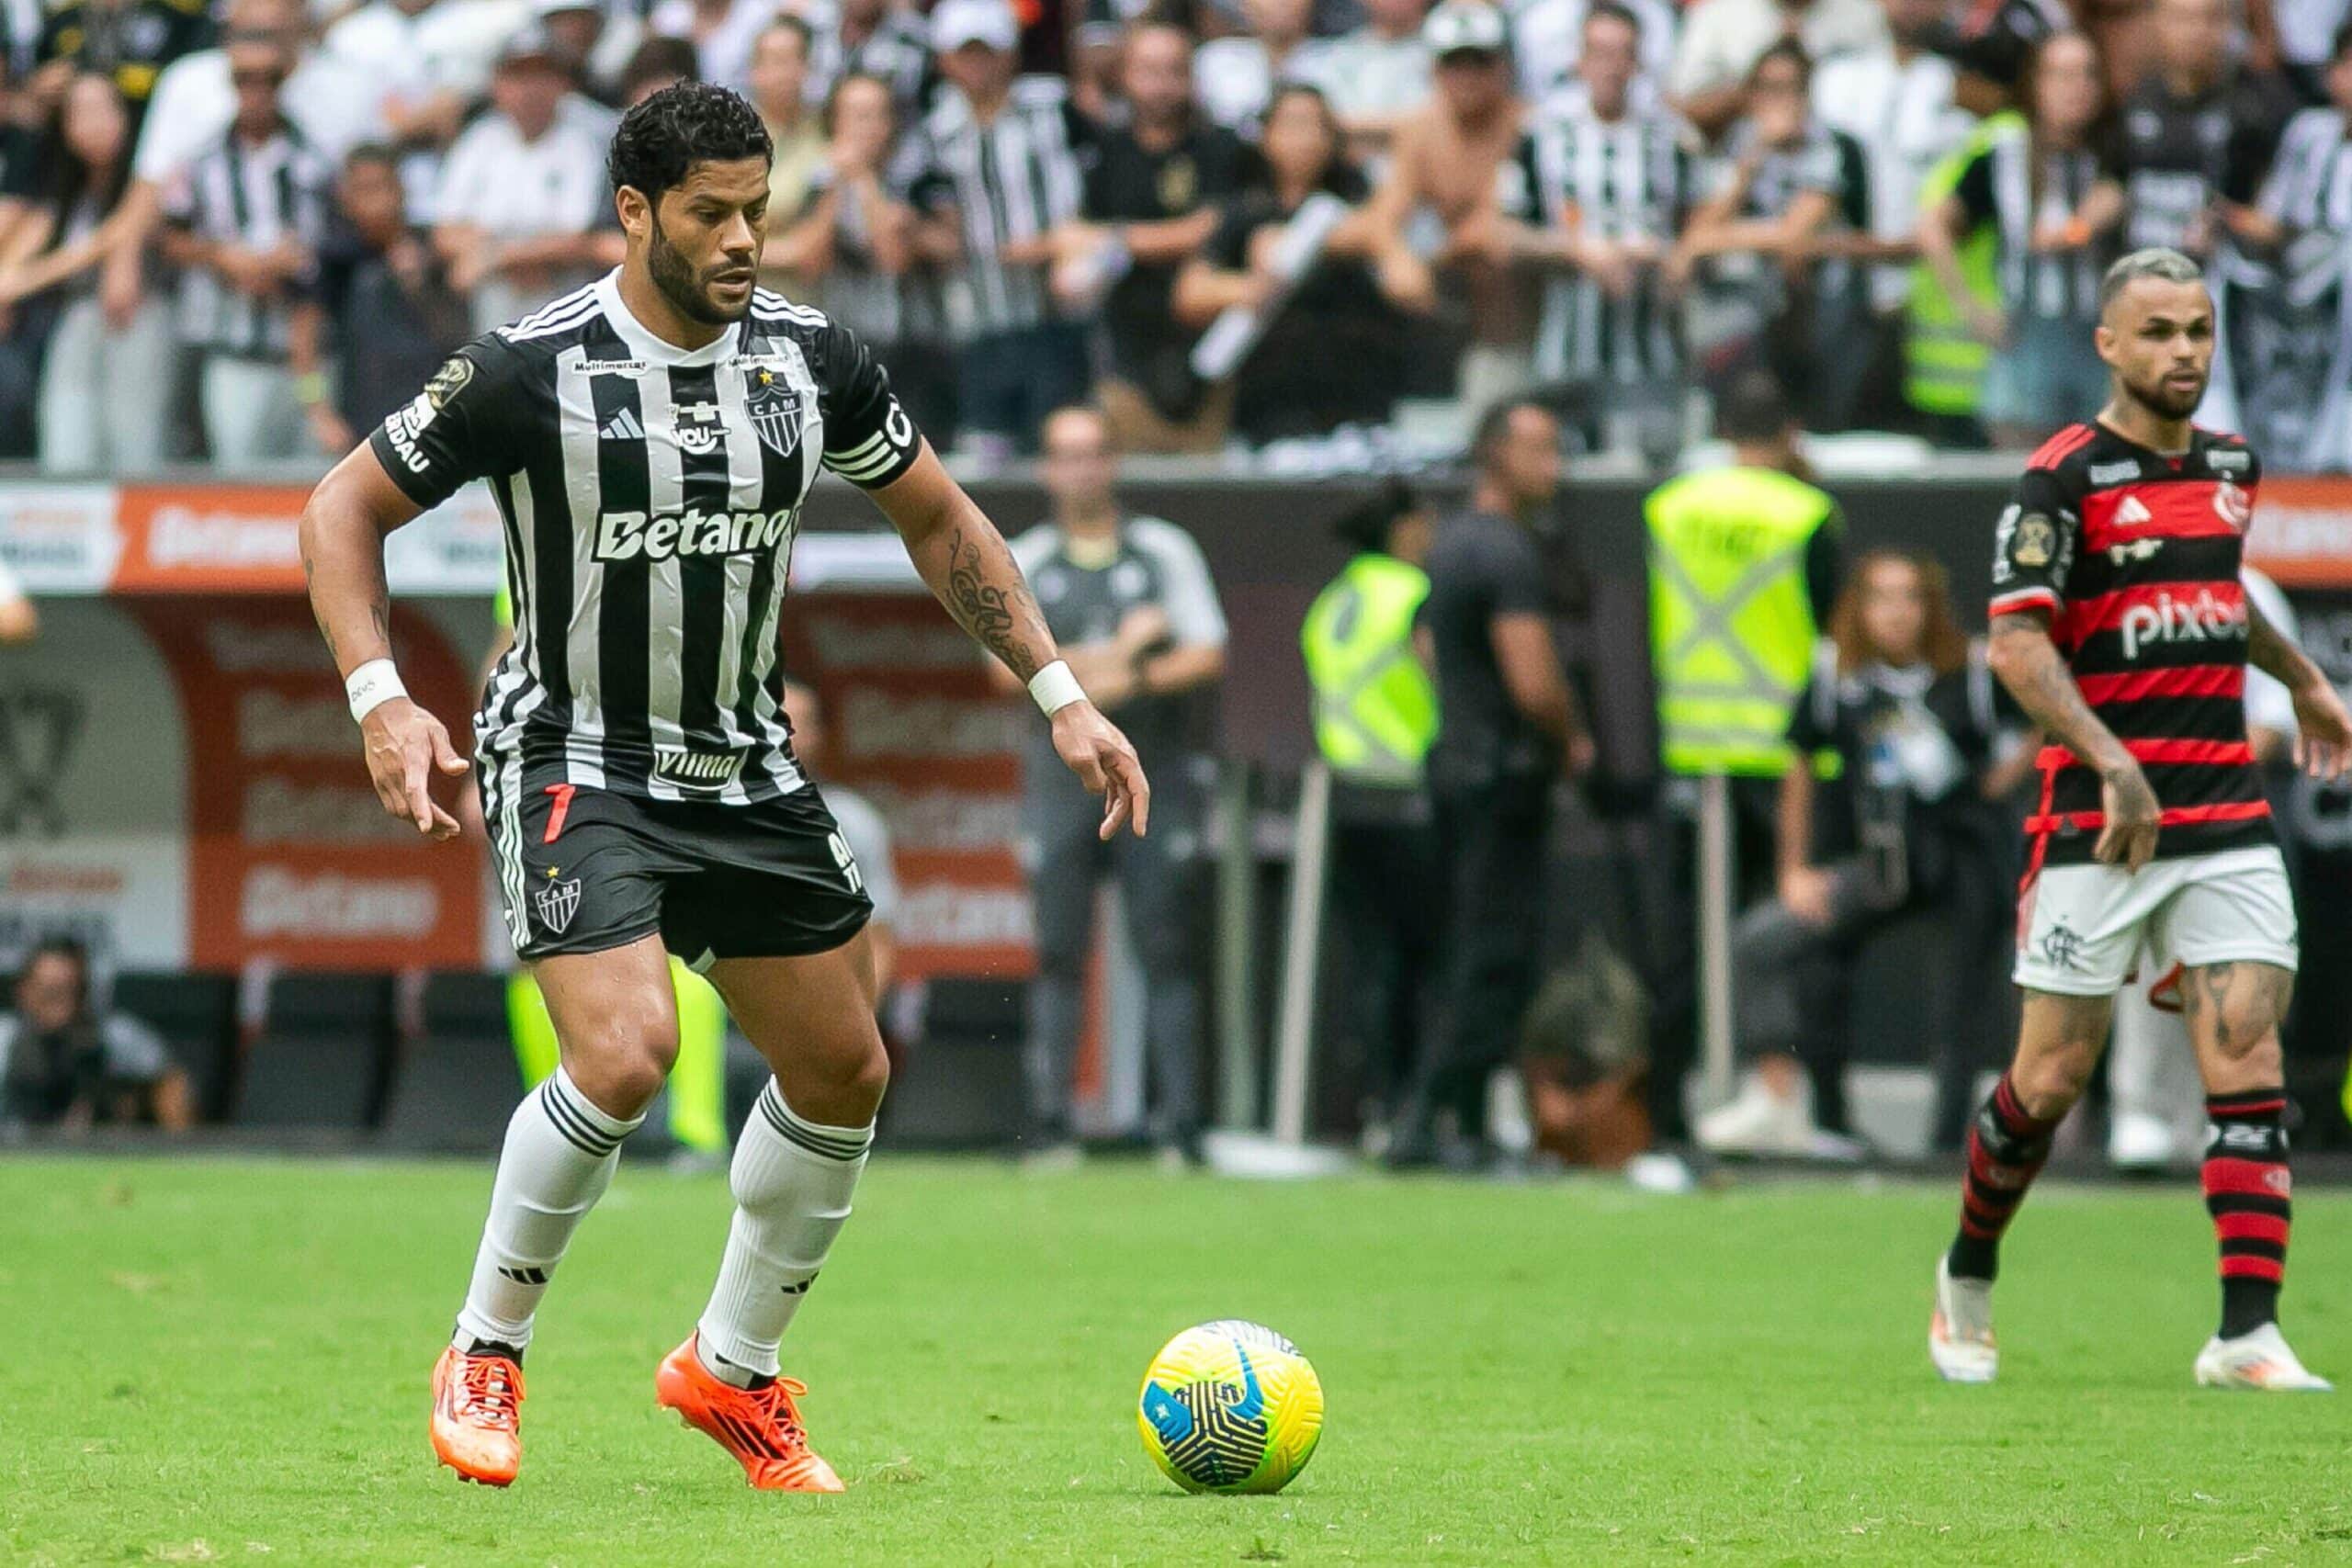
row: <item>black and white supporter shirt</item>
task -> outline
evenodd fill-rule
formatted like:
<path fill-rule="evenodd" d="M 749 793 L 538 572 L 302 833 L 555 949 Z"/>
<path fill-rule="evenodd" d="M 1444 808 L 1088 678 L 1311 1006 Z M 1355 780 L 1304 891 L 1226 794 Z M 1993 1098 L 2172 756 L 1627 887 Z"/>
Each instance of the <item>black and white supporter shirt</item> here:
<path fill-rule="evenodd" d="M 524 765 L 560 765 L 569 784 L 658 800 L 700 799 L 738 806 L 794 792 L 802 785 L 782 711 L 777 626 L 801 507 L 822 466 L 871 491 L 891 484 L 915 462 L 922 442 L 864 344 L 824 315 L 761 289 L 748 317 L 704 349 L 681 351 L 639 324 L 619 298 L 616 271 L 527 318 L 471 341 L 370 437 L 375 455 L 412 501 L 431 507 L 473 479 L 487 479 L 504 521 L 515 643 L 496 667 L 476 721 L 488 797 L 514 797 Z"/>
<path fill-rule="evenodd" d="M 201 239 L 266 252 L 289 237 L 312 255 L 325 233 L 334 168 L 288 122 L 266 141 L 254 145 L 228 129 L 200 154 L 164 199 L 165 219 Z M 257 360 L 280 360 L 286 352 L 288 311 L 295 288 L 266 300 L 232 288 L 209 268 L 191 267 L 184 274 L 178 305 L 181 341 L 220 354 Z"/>
<path fill-rule="evenodd" d="M 1611 242 L 1647 237 L 1662 258 L 1669 250 L 1692 201 L 1693 169 L 1677 121 L 1661 110 L 1631 107 L 1613 121 L 1600 118 L 1580 83 L 1558 94 L 1521 141 L 1515 186 L 1524 197 L 1518 217 L 1544 228 L 1572 225 Z M 1597 279 L 1581 272 L 1559 270 L 1547 276 L 1535 348 L 1536 373 L 1544 379 L 1633 385 L 1657 381 L 1677 372 L 1676 312 L 1655 268 L 1645 268 L 1626 297 L 1611 297 Z"/>
<path fill-rule="evenodd" d="M 944 90 L 925 124 L 930 172 L 918 190 L 918 205 L 933 212 L 954 209 L 961 230 L 965 259 L 951 276 L 947 304 L 950 329 L 958 341 L 1037 326 L 1057 316 L 1045 265 L 1012 265 L 999 258 L 1009 243 L 1034 240 L 1080 217 L 1084 175 L 1079 153 L 1090 134 L 1059 78 L 1026 75 L 1013 82 L 1007 100 L 991 121 L 982 126 L 961 91 Z"/>

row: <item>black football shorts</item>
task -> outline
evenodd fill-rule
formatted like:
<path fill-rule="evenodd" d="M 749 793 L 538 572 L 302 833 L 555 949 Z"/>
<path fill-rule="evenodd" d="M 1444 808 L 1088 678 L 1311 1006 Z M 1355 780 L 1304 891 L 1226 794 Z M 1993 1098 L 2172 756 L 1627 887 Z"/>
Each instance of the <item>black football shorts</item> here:
<path fill-rule="evenodd" d="M 485 818 L 510 938 L 524 959 L 607 951 L 658 931 L 669 952 L 699 971 L 718 959 L 801 955 L 829 951 L 853 938 L 872 914 L 859 866 L 813 783 L 774 799 L 739 806 L 707 800 L 658 801 L 567 783 L 560 761 L 516 766 L 512 758 L 485 753 L 481 759 Z"/>

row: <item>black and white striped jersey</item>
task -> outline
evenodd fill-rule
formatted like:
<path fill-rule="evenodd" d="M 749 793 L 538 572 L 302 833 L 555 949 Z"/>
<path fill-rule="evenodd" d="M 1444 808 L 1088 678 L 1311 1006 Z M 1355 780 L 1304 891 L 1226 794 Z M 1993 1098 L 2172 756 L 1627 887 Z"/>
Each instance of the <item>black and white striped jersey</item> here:
<path fill-rule="evenodd" d="M 1662 256 L 1670 250 L 1693 197 L 1691 160 L 1681 143 L 1679 123 L 1662 111 L 1633 108 L 1612 120 L 1600 118 L 1581 85 L 1556 95 L 1520 143 L 1517 175 L 1505 179 L 1520 195 L 1518 217 L 1542 227 L 1572 227 L 1611 241 L 1647 238 Z M 1653 267 L 1645 267 L 1630 293 L 1614 297 L 1589 274 L 1563 271 L 1547 277 L 1535 347 L 1536 374 L 1544 379 L 1636 385 L 1672 376 L 1679 367 L 1676 313 Z"/>
<path fill-rule="evenodd" d="M 205 149 L 164 197 L 165 220 L 204 240 L 269 251 L 288 239 L 313 254 L 325 233 L 334 176 L 334 168 L 288 123 L 257 144 L 227 129 Z M 289 307 L 300 286 L 289 285 L 273 298 L 260 299 L 232 288 L 209 268 L 195 265 L 182 275 L 178 328 L 183 342 L 223 355 L 263 360 L 281 359 L 287 349 Z"/>
<path fill-rule="evenodd" d="M 993 118 L 982 125 L 961 91 L 944 90 L 925 122 L 930 174 L 917 187 L 916 205 L 934 213 L 953 209 L 959 222 L 965 257 L 950 276 L 947 299 L 950 329 L 958 341 L 1036 326 L 1058 315 L 1043 264 L 1008 264 L 1000 255 L 1008 243 L 1035 239 L 1080 217 L 1085 179 L 1080 153 L 1090 134 L 1059 77 L 1024 76 L 1017 79 Z"/>
<path fill-rule="evenodd" d="M 863 344 L 823 314 L 761 289 L 748 316 L 704 349 L 683 351 L 656 337 L 628 312 L 615 273 L 466 346 L 370 437 L 376 457 L 412 501 L 430 507 L 474 478 L 487 479 L 504 520 L 515 642 L 497 665 L 475 723 L 486 766 L 560 765 L 569 784 L 661 800 L 696 799 L 740 805 L 788 794 L 802 784 L 781 709 L 777 626 L 801 506 L 822 466 L 869 490 L 898 480 L 917 459 L 922 440 Z"/>

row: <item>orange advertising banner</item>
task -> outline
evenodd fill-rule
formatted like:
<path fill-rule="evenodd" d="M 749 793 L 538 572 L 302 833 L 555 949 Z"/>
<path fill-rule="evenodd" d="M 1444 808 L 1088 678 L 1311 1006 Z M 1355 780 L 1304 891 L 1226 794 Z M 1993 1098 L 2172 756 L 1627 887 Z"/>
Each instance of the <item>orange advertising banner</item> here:
<path fill-rule="evenodd" d="M 2264 478 L 2247 544 L 2247 560 L 2287 589 L 2352 589 L 2352 478 Z"/>

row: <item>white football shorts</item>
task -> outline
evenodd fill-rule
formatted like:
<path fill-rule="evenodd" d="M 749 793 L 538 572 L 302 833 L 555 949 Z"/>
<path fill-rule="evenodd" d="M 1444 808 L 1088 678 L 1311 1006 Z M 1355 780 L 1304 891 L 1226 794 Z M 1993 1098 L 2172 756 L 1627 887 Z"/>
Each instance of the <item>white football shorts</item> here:
<path fill-rule="evenodd" d="M 2075 996 L 2111 996 L 2145 957 L 2161 976 L 2177 964 L 2188 967 L 2229 962 L 2261 962 L 2293 971 L 2298 965 L 2298 926 L 2280 851 L 2273 845 L 2154 861 L 2136 873 L 2098 863 L 2044 868 L 2024 897 L 2015 983 L 2034 990 Z"/>

